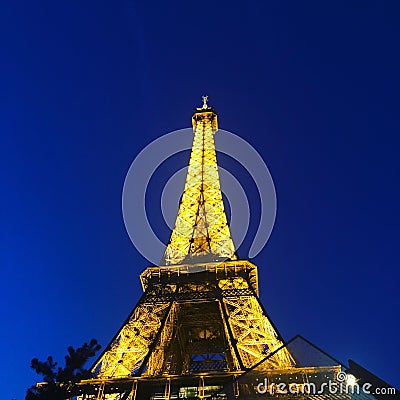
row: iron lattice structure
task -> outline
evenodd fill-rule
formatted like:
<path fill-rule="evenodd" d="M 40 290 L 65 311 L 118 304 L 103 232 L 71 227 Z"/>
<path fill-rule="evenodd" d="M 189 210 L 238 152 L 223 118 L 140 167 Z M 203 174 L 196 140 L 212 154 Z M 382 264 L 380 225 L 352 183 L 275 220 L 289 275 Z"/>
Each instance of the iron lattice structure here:
<path fill-rule="evenodd" d="M 164 255 L 164 264 L 169 265 L 178 264 L 200 256 L 207 256 L 211 258 L 236 259 L 235 249 L 229 228 L 222 198 L 214 140 L 214 135 L 218 129 L 217 116 L 213 108 L 204 103 L 203 107 L 195 110 L 192 119 L 194 138 L 185 185 L 174 228 Z"/>
<path fill-rule="evenodd" d="M 126 322 L 94 367 L 97 377 L 108 378 L 139 376 L 184 375 L 207 371 L 241 372 L 251 367 L 265 357 L 268 352 L 272 352 L 282 346 L 282 341 L 266 314 L 257 296 L 257 268 L 248 261 L 229 261 L 231 262 L 157 267 L 149 267 L 142 273 L 141 278 L 145 292 Z M 293 361 L 288 352 L 280 352 L 279 356 L 271 357 L 269 364 L 270 368 L 292 367 Z"/>
<path fill-rule="evenodd" d="M 255 265 L 245 260 L 238 260 L 225 213 L 220 186 L 214 138 L 217 128 L 217 115 L 204 96 L 203 107 L 195 109 L 192 120 L 194 133 L 194 138 L 184 190 L 175 224 L 161 265 L 148 267 L 140 276 L 144 292 L 138 303 L 120 329 L 93 366 L 94 378 L 80 382 L 71 394 L 83 399 L 166 400 L 181 398 L 252 398 L 241 388 L 251 387 L 237 384 L 238 377 L 254 368 L 281 379 L 282 374 L 307 376 L 307 372 L 301 370 L 265 311 L 258 297 L 258 273 Z M 228 384 L 231 389 L 218 397 L 211 395 Z M 313 373 L 325 373 L 325 369 L 312 369 Z"/>

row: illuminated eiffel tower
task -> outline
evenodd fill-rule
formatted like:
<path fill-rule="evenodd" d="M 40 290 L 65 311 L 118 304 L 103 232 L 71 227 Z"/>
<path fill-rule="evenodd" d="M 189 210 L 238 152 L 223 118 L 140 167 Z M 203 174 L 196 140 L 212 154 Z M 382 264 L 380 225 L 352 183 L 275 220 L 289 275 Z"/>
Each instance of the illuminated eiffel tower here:
<path fill-rule="evenodd" d="M 273 382 L 307 381 L 311 378 L 335 378 L 342 368 L 339 362 L 322 360 L 321 352 L 300 339 L 300 347 L 286 345 L 259 300 L 257 267 L 249 261 L 238 259 L 228 224 L 221 193 L 214 138 L 218 128 L 217 115 L 204 96 L 202 107 L 195 109 L 192 119 L 194 137 L 185 185 L 174 227 L 160 266 L 147 267 L 140 276 L 144 293 L 128 318 L 92 367 L 95 378 L 80 382 L 72 394 L 80 399 L 165 400 L 182 398 L 193 399 L 242 399 L 260 398 L 255 389 L 262 376 L 267 376 Z M 329 399 L 333 397 L 328 395 L 302 398 Z M 301 361 L 300 353 L 308 353 L 308 361 Z M 310 360 L 317 353 L 316 362 Z M 338 399 L 350 397 L 334 397 Z"/>

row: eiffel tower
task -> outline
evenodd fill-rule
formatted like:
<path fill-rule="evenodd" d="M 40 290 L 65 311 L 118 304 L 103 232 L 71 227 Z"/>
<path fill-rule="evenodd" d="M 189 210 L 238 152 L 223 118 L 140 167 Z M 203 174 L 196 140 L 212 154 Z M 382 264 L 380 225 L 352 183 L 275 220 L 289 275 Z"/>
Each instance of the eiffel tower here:
<path fill-rule="evenodd" d="M 317 354 L 316 361 L 302 362 L 295 346 L 286 345 L 259 299 L 257 266 L 247 260 L 238 259 L 225 212 L 220 185 L 214 138 L 218 129 L 217 114 L 204 95 L 202 106 L 195 109 L 192 118 L 194 137 L 184 189 L 174 227 L 160 265 L 147 267 L 140 276 L 144 293 L 127 319 L 92 367 L 94 378 L 80 382 L 73 394 L 80 399 L 150 400 L 191 399 L 243 399 L 260 398 L 254 390 L 262 376 L 268 376 L 272 381 L 279 382 L 299 379 L 303 382 L 312 377 L 335 377 L 343 369 L 337 360 L 322 362 L 321 352 L 300 339 L 300 353 Z M 318 399 L 345 398 L 319 395 L 315 397 L 300 397 Z"/>

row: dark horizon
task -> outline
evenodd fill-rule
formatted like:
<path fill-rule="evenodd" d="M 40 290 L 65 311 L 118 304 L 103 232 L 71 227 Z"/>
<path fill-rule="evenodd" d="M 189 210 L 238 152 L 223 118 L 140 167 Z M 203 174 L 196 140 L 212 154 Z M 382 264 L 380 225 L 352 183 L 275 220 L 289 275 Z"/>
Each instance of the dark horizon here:
<path fill-rule="evenodd" d="M 1 318 L 5 326 L 1 334 L 4 357 L 0 375 L 4 381 L 3 398 L 23 400 L 27 388 L 39 379 L 29 367 L 31 358 L 45 359 L 50 354 L 61 364 L 68 345 L 78 346 L 94 337 L 105 347 L 133 308 L 142 292 L 138 275 L 149 264 L 134 248 L 125 230 L 120 207 L 124 178 L 134 158 L 149 143 L 170 131 L 190 127 L 193 108 L 200 106 L 205 93 L 218 114 L 220 129 L 230 130 L 247 141 L 259 152 L 271 172 L 277 192 L 277 220 L 266 248 L 253 261 L 259 268 L 260 297 L 271 318 L 286 340 L 300 334 L 340 361 L 353 360 L 393 386 L 400 387 L 397 362 L 400 351 L 394 344 L 400 335 L 398 324 L 400 302 L 398 294 L 399 182 L 400 103 L 399 4 L 392 2 L 355 1 L 326 4 L 319 2 L 223 2 L 208 4 L 177 2 L 101 2 L 34 3 L 23 0 L 3 7 L 1 26 L 3 42 L 2 83 L 2 189 L 3 230 L 1 244 L 3 279 Z M 238 253 L 245 259 L 257 226 L 257 200 L 252 181 L 233 161 L 221 154 L 218 159 L 221 167 L 236 170 L 254 205 L 250 232 Z M 187 151 L 165 165 L 159 176 L 164 178 L 189 161 Z M 157 224 L 159 213 L 158 199 L 150 201 L 149 209 Z M 168 229 L 160 223 L 158 233 L 168 241 Z M 161 194 L 156 182 L 151 183 L 156 194 Z"/>

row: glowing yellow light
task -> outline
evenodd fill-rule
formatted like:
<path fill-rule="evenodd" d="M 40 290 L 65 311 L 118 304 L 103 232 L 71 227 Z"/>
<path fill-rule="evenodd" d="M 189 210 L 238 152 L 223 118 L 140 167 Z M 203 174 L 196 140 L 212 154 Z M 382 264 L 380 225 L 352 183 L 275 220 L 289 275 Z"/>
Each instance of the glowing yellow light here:
<path fill-rule="evenodd" d="M 190 372 L 190 347 L 193 340 L 210 341 L 210 347 L 217 338 L 225 338 L 230 371 L 238 371 L 244 368 L 250 368 L 270 355 L 262 364 L 263 369 L 293 368 L 296 364 L 287 348 L 282 348 L 282 342 L 258 300 L 257 267 L 246 260 L 238 260 L 225 213 L 220 184 L 213 134 L 218 130 L 217 116 L 213 108 L 207 105 L 207 97 L 203 96 L 203 107 L 196 109 L 192 119 L 194 134 L 192 150 L 185 185 L 174 228 L 164 255 L 163 265 L 149 267 L 140 275 L 145 294 L 106 350 L 97 361 L 92 369 L 98 379 L 108 379 L 129 377 L 135 374 L 151 377 L 172 374 L 186 374 Z M 177 333 L 180 326 L 180 318 L 186 319 L 191 306 L 198 321 L 198 326 L 189 320 L 186 334 L 188 339 Z M 219 322 L 202 326 L 202 320 L 208 318 L 207 311 L 218 316 Z M 198 271 L 207 272 L 199 279 L 191 280 L 184 275 Z M 197 299 L 207 299 L 203 316 L 196 306 Z M 182 354 L 171 355 L 171 348 L 182 349 Z M 198 398 L 206 397 L 203 392 L 199 391 Z M 171 347 L 176 339 L 179 346 Z"/>
<path fill-rule="evenodd" d="M 197 108 L 193 116 L 192 121 L 194 136 L 186 181 L 174 228 L 164 255 L 164 263 L 169 266 L 198 260 L 198 256 L 209 256 L 211 260 L 220 258 L 231 260 L 236 260 L 235 248 L 227 221 L 222 198 L 214 140 L 214 135 L 218 129 L 217 116 L 213 108 L 207 105 L 207 96 L 203 96 L 203 107 Z"/>

